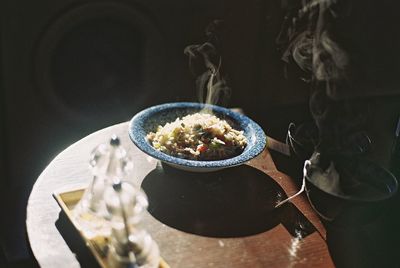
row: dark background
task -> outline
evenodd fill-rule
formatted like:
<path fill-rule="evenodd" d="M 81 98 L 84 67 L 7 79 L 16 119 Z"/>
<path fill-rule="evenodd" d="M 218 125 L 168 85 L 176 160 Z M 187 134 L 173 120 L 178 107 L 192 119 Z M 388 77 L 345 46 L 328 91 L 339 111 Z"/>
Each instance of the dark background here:
<path fill-rule="evenodd" d="M 287 1 L 269 0 L 250 0 L 246 1 L 212 0 L 197 1 L 177 0 L 166 1 L 118 0 L 102 1 L 74 0 L 52 1 L 48 0 L 26 1 L 2 0 L 0 6 L 0 110 L 1 126 L 0 137 L 1 159 L 0 163 L 1 187 L 1 244 L 4 263 L 22 266 L 30 265 L 31 259 L 25 236 L 25 207 L 32 185 L 49 162 L 67 146 L 94 131 L 110 125 L 128 120 L 141 109 L 155 104 L 178 101 L 197 101 L 194 77 L 189 70 L 187 57 L 183 53 L 185 46 L 206 41 L 205 28 L 215 19 L 223 19 L 219 38 L 223 69 L 232 92 L 227 107 L 242 107 L 246 114 L 260 124 L 268 135 L 280 140 L 284 140 L 289 122 L 301 123 L 310 119 L 308 104 L 309 86 L 299 79 L 295 70 L 289 70 L 289 77 L 285 78 L 281 54 L 277 51 L 275 41 L 280 29 L 284 13 L 281 7 Z M 351 100 L 363 104 L 369 134 L 373 142 L 373 149 L 368 157 L 387 167 L 397 119 L 400 114 L 400 66 L 398 14 L 396 1 L 354 1 L 352 14 L 345 23 L 346 41 L 359 72 L 359 86 L 351 95 Z"/>

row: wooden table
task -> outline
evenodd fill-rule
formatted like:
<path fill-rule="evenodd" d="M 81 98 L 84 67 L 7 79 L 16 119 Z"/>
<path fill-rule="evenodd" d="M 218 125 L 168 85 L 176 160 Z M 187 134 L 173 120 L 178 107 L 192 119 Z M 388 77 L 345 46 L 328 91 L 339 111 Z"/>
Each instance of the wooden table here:
<path fill-rule="evenodd" d="M 92 149 L 99 144 L 108 141 L 112 134 L 118 135 L 131 156 L 135 165 L 133 176 L 135 180 L 145 191 L 148 196 L 150 205 L 143 219 L 144 226 L 158 244 L 162 256 L 171 267 L 253 267 L 334 267 L 333 263 L 327 249 L 325 229 L 309 205 L 306 198 L 302 196 L 278 209 L 272 209 L 278 199 L 295 193 L 298 189 L 290 178 L 277 170 L 271 156 L 267 150 L 246 165 L 207 174 L 189 173 L 173 169 L 144 154 L 130 142 L 127 132 L 128 124 L 122 123 L 96 132 L 73 144 L 57 156 L 42 173 L 33 187 L 27 206 L 27 230 L 30 244 L 34 255 L 41 267 L 86 267 L 85 253 L 79 252 L 83 249 L 75 246 L 78 239 L 69 230 L 71 225 L 60 212 L 60 208 L 51 195 L 55 192 L 86 186 L 92 177 L 87 163 Z"/>

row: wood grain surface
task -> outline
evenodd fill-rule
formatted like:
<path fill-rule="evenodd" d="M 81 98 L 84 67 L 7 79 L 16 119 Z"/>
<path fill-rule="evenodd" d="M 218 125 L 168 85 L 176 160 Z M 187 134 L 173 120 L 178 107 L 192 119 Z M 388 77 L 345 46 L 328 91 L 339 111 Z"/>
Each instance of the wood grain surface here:
<path fill-rule="evenodd" d="M 158 244 L 162 256 L 171 267 L 255 267 L 334 267 L 325 240 L 326 234 L 323 226 L 303 195 L 278 209 L 274 209 L 274 204 L 281 199 L 296 192 L 297 188 L 290 178 L 277 170 L 272 158 L 267 150 L 244 166 L 206 174 L 191 173 L 175 170 L 146 155 L 131 143 L 127 134 L 128 123 L 122 123 L 91 134 L 61 152 L 48 166 L 39 177 L 33 188 L 28 202 L 26 224 L 30 244 L 36 259 L 41 267 L 87 267 L 95 264 L 84 250 L 84 245 L 77 246 L 79 238 L 71 230 L 70 222 L 66 221 L 52 195 L 56 191 L 66 191 L 88 185 L 91 179 L 91 175 L 88 165 L 90 153 L 95 146 L 108 141 L 112 134 L 118 135 L 134 161 L 132 178 L 144 189 L 149 199 L 149 209 L 145 214 L 142 224 Z"/>

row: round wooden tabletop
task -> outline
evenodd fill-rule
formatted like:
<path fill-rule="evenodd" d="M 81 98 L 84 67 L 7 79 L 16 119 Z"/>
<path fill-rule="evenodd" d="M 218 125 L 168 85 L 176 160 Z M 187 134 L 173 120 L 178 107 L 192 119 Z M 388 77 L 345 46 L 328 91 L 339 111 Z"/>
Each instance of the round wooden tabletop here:
<path fill-rule="evenodd" d="M 162 257 L 172 267 L 295 267 L 334 267 L 325 242 L 325 230 L 303 195 L 279 209 L 273 209 L 277 199 L 292 194 L 297 190 L 290 178 L 276 170 L 275 166 L 267 150 L 247 165 L 210 173 L 192 173 L 181 171 L 165 166 L 142 152 L 128 139 L 128 123 L 121 123 L 96 132 L 75 143 L 62 152 L 49 164 L 36 181 L 28 201 L 26 226 L 30 244 L 34 255 L 41 267 L 84 267 L 94 264 L 79 237 L 53 197 L 53 193 L 86 187 L 92 179 L 88 162 L 91 152 L 98 144 L 107 142 L 113 134 L 119 136 L 122 144 L 128 151 L 133 160 L 134 168 L 132 176 L 137 184 L 143 188 L 149 198 L 149 207 L 143 218 L 143 225 L 157 243 Z"/>

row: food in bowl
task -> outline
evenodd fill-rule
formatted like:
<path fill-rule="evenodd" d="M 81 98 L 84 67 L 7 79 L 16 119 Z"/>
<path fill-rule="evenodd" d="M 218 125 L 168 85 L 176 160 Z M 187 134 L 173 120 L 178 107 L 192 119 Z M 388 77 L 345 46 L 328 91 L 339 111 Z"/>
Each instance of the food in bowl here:
<path fill-rule="evenodd" d="M 241 154 L 244 150 L 247 144 L 247 140 L 242 131 L 236 130 L 225 120 L 223 120 L 212 114 L 204 112 L 199 112 L 182 117 L 178 117 L 175 121 L 167 123 L 163 126 L 158 126 L 157 131 L 148 133 L 146 138 L 155 149 L 170 155 L 185 159 L 205 161 L 220 160 L 230 158 Z"/>

